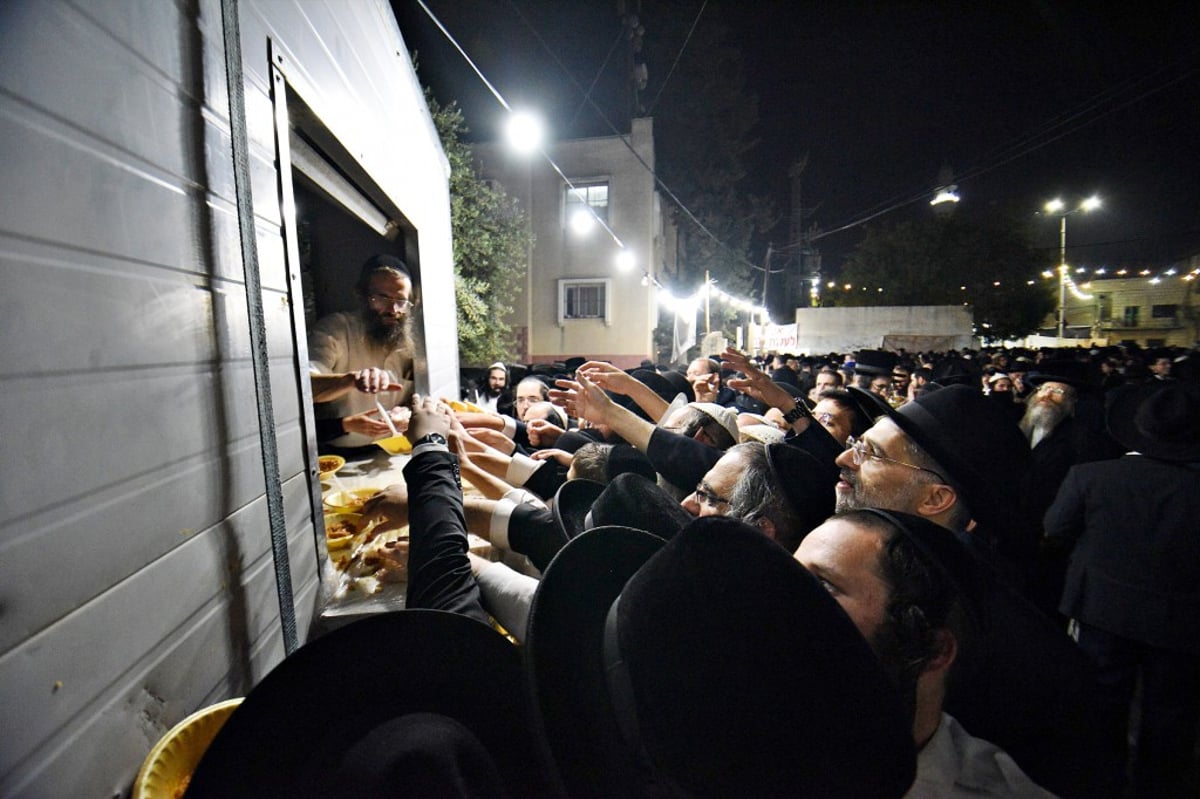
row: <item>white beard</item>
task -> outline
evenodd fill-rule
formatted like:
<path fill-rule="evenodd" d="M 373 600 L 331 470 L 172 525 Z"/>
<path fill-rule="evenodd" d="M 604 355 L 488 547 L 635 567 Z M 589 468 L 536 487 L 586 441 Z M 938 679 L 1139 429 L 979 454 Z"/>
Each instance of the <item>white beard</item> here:
<path fill-rule="evenodd" d="M 1030 402 L 1020 423 L 1020 427 L 1023 433 L 1029 441 L 1031 449 L 1035 447 L 1051 433 L 1071 413 L 1070 409 L 1060 404 L 1039 401 L 1035 398 Z"/>

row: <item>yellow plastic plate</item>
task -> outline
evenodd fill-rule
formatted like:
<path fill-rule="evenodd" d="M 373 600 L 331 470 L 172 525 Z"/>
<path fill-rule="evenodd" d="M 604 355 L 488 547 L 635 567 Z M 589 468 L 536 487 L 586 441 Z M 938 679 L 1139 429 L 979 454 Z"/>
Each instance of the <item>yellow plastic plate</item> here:
<path fill-rule="evenodd" d="M 391 455 L 411 453 L 412 447 L 411 443 L 403 434 L 378 440 L 374 442 Z"/>
<path fill-rule="evenodd" d="M 346 462 L 343 457 L 336 455 L 322 455 L 318 457 L 319 469 L 319 476 L 322 481 L 334 474 L 344 466 Z"/>
<path fill-rule="evenodd" d="M 199 761 L 229 716 L 243 700 L 236 697 L 199 710 L 179 722 L 164 735 L 145 758 L 133 787 L 132 799 L 177 799 L 182 796 Z"/>
<path fill-rule="evenodd" d="M 375 488 L 356 488 L 343 491 L 334 491 L 324 497 L 323 504 L 327 512 L 357 514 L 361 511 L 363 502 L 378 493 L 379 489 Z"/>

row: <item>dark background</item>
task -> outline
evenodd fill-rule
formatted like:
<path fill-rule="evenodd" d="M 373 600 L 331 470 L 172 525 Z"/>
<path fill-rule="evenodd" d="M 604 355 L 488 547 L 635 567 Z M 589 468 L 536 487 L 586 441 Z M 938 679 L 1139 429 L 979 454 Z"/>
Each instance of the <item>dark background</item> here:
<path fill-rule="evenodd" d="M 1031 218 L 1054 195 L 1071 202 L 1097 192 L 1105 203 L 1101 212 L 1071 217 L 1068 231 L 1069 261 L 1090 267 L 1162 267 L 1200 251 L 1200 3 L 1146 4 L 1126 9 L 1021 0 L 982 10 L 951 3 L 767 2 L 707 3 L 698 24 L 725 24 L 746 65 L 745 91 L 759 98 L 758 147 L 752 152 L 750 190 L 770 196 L 787 215 L 791 193 L 786 171 L 795 158 L 808 154 L 803 182 L 805 217 L 828 232 L 819 242 L 829 269 L 854 248 L 864 229 L 853 223 L 881 210 L 880 223 L 925 213 L 943 163 L 953 169 L 962 199 L 957 214 L 1028 213 Z M 554 138 L 613 134 L 607 123 L 585 102 L 583 88 L 596 82 L 592 97 L 615 126 L 628 130 L 628 93 L 623 89 L 627 58 L 617 0 L 425 0 L 427 4 L 511 105 L 536 107 L 548 120 Z M 419 75 L 441 102 L 459 101 L 474 139 L 495 139 L 504 110 L 415 0 L 392 0 L 406 45 L 419 53 Z M 677 38 L 704 2 L 678 3 L 687 17 L 647 0 L 627 3 L 638 14 L 648 44 L 669 25 Z M 1034 224 L 1049 265 L 1057 260 L 1058 224 L 1048 218 Z M 648 62 L 650 81 L 642 101 L 648 104 L 672 65 L 661 58 Z M 769 236 L 777 248 L 788 241 L 783 224 Z"/>

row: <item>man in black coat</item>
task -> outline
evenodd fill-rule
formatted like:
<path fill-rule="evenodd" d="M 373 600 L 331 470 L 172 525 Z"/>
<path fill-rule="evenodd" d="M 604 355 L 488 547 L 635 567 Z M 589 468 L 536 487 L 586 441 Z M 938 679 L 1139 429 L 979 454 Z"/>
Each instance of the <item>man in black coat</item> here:
<path fill-rule="evenodd" d="M 1111 760 L 1125 762 L 1130 704 L 1139 675 L 1142 683 L 1140 726 L 1132 773 L 1136 796 L 1187 796 L 1182 782 L 1194 749 L 1200 710 L 1200 539 L 1200 393 L 1195 385 L 1157 381 L 1117 389 L 1107 414 L 1112 435 L 1130 451 L 1121 459 L 1074 466 L 1045 517 L 1046 535 L 1073 545 L 1060 610 L 1076 622 L 1078 644 L 1097 664 L 1103 691 L 1102 724 L 1111 731 Z"/>

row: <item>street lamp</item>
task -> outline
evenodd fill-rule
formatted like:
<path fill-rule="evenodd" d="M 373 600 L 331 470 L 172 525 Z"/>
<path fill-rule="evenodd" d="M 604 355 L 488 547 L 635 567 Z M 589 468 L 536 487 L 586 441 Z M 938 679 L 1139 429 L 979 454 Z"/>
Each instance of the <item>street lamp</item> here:
<path fill-rule="evenodd" d="M 1045 204 L 1044 209 L 1048 214 L 1057 214 L 1060 219 L 1060 248 L 1059 281 L 1058 326 L 1057 332 L 1058 346 L 1062 346 L 1065 330 L 1065 308 L 1068 277 L 1068 269 L 1066 259 L 1066 222 L 1069 215 L 1079 212 L 1089 212 L 1100 207 L 1101 203 L 1099 197 L 1093 196 L 1086 199 L 1076 208 L 1068 211 L 1064 202 L 1059 198 L 1050 201 Z"/>

